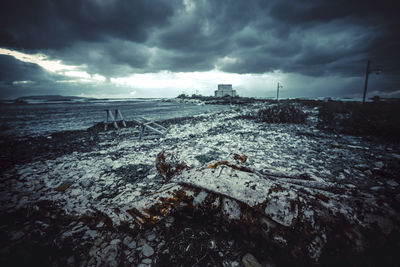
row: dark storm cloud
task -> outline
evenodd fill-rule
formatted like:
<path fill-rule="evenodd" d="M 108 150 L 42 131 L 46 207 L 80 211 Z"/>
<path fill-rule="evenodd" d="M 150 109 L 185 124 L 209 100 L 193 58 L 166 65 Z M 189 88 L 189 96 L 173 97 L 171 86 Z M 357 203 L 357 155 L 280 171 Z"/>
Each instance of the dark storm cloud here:
<path fill-rule="evenodd" d="M 96 0 L 79 1 L 73 0 L 59 0 L 55 1 L 47 0 L 32 1 L 22 0 L 7 0 L 2 2 L 0 25 L 1 46 L 9 46 L 27 49 L 61 49 L 81 40 L 96 42 L 112 37 L 140 42 L 145 41 L 151 27 L 164 24 L 172 11 L 167 1 L 125 0 L 116 1 Z"/>
<path fill-rule="evenodd" d="M 13 82 L 24 81 L 32 81 L 30 82 L 39 81 L 41 82 L 46 81 L 54 81 L 57 79 L 62 80 L 63 78 L 62 76 L 54 75 L 49 73 L 37 65 L 32 63 L 26 63 L 15 59 L 14 57 L 5 55 L 0 55 L 0 81 L 6 84 L 12 84 Z"/>
<path fill-rule="evenodd" d="M 164 1 L 160 0 L 148 1 L 108 1 L 104 0 L 72 1 L 63 0 L 55 1 L 31 1 L 13 0 L 2 6 L 0 17 L 0 46 L 31 51 L 42 51 L 51 57 L 73 65 L 86 65 L 89 73 L 98 73 L 108 77 L 125 76 L 132 73 L 164 71 L 203 71 L 218 68 L 223 71 L 239 73 L 261 73 L 279 70 L 283 72 L 296 73 L 312 76 L 325 76 L 334 75 L 350 77 L 363 75 L 366 61 L 370 59 L 387 73 L 393 75 L 399 72 L 399 66 L 395 59 L 400 57 L 397 10 L 391 1 L 384 0 L 380 1 L 342 0 L 335 1 L 311 0 L 300 1 L 280 0 L 264 1 L 258 0 L 239 1 L 235 0 L 215 1 Z"/>
<path fill-rule="evenodd" d="M 193 69 L 189 66 L 212 66 L 220 59 L 226 57 L 237 59 L 230 64 L 226 64 L 220 67 L 223 71 L 243 73 L 261 73 L 277 70 L 315 76 L 326 75 L 362 76 L 365 63 L 368 58 L 382 65 L 391 73 L 400 67 L 392 58 L 399 54 L 399 39 L 397 32 L 399 25 L 395 9 L 386 1 L 371 3 L 364 1 L 281 1 L 212 1 L 196 3 L 196 7 L 188 12 L 177 12 L 168 27 L 162 28 L 157 36 L 155 45 L 177 54 L 176 59 L 187 58 L 188 71 Z M 182 60 L 174 61 L 167 57 L 165 59 L 171 70 L 182 67 Z M 193 58 L 199 58 L 196 64 L 191 64 Z"/>
<path fill-rule="evenodd" d="M 58 87 L 57 81 L 65 81 L 65 77 L 60 75 L 50 73 L 41 68 L 37 64 L 22 62 L 11 56 L 4 55 L 0 55 L 0 99 L 5 98 L 11 98 L 19 96 L 22 94 L 27 94 L 31 95 L 38 94 L 53 94 L 56 92 L 55 88 Z"/>
<path fill-rule="evenodd" d="M 97 73 L 107 77 L 112 77 L 125 76 L 133 73 L 142 72 L 146 69 L 150 58 L 149 50 L 143 45 L 124 40 L 114 39 L 110 39 L 104 42 L 76 42 L 75 44 L 61 50 L 49 50 L 47 54 L 53 58 L 63 58 L 63 63 L 70 65 L 79 65 L 83 64 L 88 66 L 87 72 L 91 74 L 95 74 Z"/>

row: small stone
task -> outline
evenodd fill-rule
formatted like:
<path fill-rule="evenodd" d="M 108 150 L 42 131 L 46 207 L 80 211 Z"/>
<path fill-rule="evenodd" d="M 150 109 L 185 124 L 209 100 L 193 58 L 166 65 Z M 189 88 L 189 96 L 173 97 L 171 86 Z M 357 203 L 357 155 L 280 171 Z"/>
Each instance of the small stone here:
<path fill-rule="evenodd" d="M 392 179 L 393 180 L 390 180 L 386 181 L 387 184 L 393 187 L 396 187 L 400 185 L 396 182 L 396 181 Z"/>
<path fill-rule="evenodd" d="M 94 246 L 98 246 L 104 241 L 100 238 L 97 238 L 94 242 Z"/>
<path fill-rule="evenodd" d="M 358 164 L 354 166 L 356 168 L 363 171 L 367 170 L 369 167 L 367 164 Z"/>
<path fill-rule="evenodd" d="M 82 191 L 80 189 L 76 188 L 77 189 L 73 189 L 70 193 L 71 197 L 76 197 L 82 194 Z"/>
<path fill-rule="evenodd" d="M 380 169 L 384 167 L 384 163 L 382 162 L 375 162 L 375 166 Z"/>
<path fill-rule="evenodd" d="M 242 263 L 243 263 L 245 267 L 262 267 L 261 265 L 253 255 L 249 253 L 247 253 L 242 259 Z"/>
<path fill-rule="evenodd" d="M 142 245 L 146 244 L 146 240 L 144 239 L 139 239 L 137 243 L 138 246 L 144 246 Z"/>
<path fill-rule="evenodd" d="M 239 266 L 239 262 L 235 261 L 232 261 L 234 262 L 231 262 L 230 266 L 235 267 Z"/>
<path fill-rule="evenodd" d="M 160 242 L 157 246 L 158 250 L 159 249 L 163 246 L 165 245 L 165 241 L 164 240 Z"/>
<path fill-rule="evenodd" d="M 93 257 L 95 256 L 98 250 L 98 248 L 94 246 L 89 250 L 89 255 Z"/>
<path fill-rule="evenodd" d="M 142 253 L 145 257 L 149 257 L 153 255 L 154 253 L 154 249 L 150 246 L 148 244 L 144 244 L 142 248 Z"/>
<path fill-rule="evenodd" d="M 153 241 L 156 237 L 155 233 L 150 233 L 152 234 L 150 234 L 145 238 L 149 241 Z"/>
<path fill-rule="evenodd" d="M 135 249 L 136 247 L 136 243 L 137 242 L 133 241 L 127 245 L 130 249 Z"/>
<path fill-rule="evenodd" d="M 338 142 L 334 141 L 331 143 L 331 146 L 334 148 L 342 148 L 342 147 Z"/>
<path fill-rule="evenodd" d="M 131 243 L 132 239 L 132 237 L 130 236 L 126 236 L 123 240 L 123 244 L 127 246 Z"/>
<path fill-rule="evenodd" d="M 115 239 L 111 241 L 110 244 L 113 245 L 117 245 L 122 242 L 121 241 L 120 239 L 119 239 Z"/>
<path fill-rule="evenodd" d="M 92 180 L 87 179 L 83 179 L 85 180 L 82 180 L 80 184 L 81 184 L 81 186 L 86 188 L 91 186 L 92 182 Z"/>
<path fill-rule="evenodd" d="M 382 189 L 382 187 L 378 186 L 374 186 L 370 188 L 370 189 L 374 191 L 378 191 Z"/>
<path fill-rule="evenodd" d="M 210 243 L 210 248 L 212 249 L 216 248 L 216 244 L 214 240 L 211 240 Z"/>
<path fill-rule="evenodd" d="M 151 264 L 152 262 L 152 260 L 148 258 L 144 259 L 143 258 L 142 263 L 148 264 Z"/>
<path fill-rule="evenodd" d="M 365 173 L 366 174 L 370 176 L 372 175 L 372 174 L 371 170 L 366 170 Z"/>

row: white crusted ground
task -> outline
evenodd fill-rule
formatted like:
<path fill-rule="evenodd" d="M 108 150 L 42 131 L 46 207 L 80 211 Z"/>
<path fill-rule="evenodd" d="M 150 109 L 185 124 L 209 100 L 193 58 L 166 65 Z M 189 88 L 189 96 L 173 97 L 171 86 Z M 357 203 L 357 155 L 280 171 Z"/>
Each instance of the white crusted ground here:
<path fill-rule="evenodd" d="M 327 208 L 345 215 L 353 221 L 364 225 L 374 222 L 389 232 L 396 222 L 383 216 L 374 216 L 375 209 L 381 208 L 380 214 L 393 216 L 398 218 L 398 214 L 393 210 L 390 198 L 400 201 L 399 186 L 396 180 L 373 176 L 372 171 L 385 168 L 390 160 L 398 160 L 400 156 L 398 148 L 373 144 L 351 136 L 338 136 L 321 132 L 315 126 L 317 110 L 313 109 L 306 110 L 310 115 L 309 121 L 304 125 L 282 124 L 265 124 L 234 118 L 259 107 L 235 107 L 230 111 L 196 117 L 196 121 L 170 126 L 168 133 L 164 138 L 137 140 L 137 128 L 121 129 L 119 133 L 120 138 L 111 139 L 109 134 L 103 132 L 99 150 L 87 153 L 74 153 L 51 160 L 36 162 L 16 167 L 5 174 L 5 181 L 1 186 L 1 212 L 9 212 L 28 206 L 34 207 L 38 201 L 49 200 L 55 203 L 68 214 L 78 216 L 100 211 L 107 215 L 116 227 L 125 221 L 134 229 L 133 218 L 127 211 L 133 208 L 140 209 L 142 203 L 145 207 L 156 191 L 162 186 L 155 167 L 155 160 L 158 153 L 164 150 L 179 156 L 191 169 L 184 173 L 171 183 L 181 180 L 227 195 L 253 206 L 271 199 L 265 207 L 265 214 L 276 223 L 289 227 L 299 215 L 298 207 L 290 207 L 290 200 L 297 200 L 307 206 L 306 192 L 315 195 L 318 191 L 314 188 L 328 188 L 335 187 L 358 191 L 357 197 L 366 199 L 368 212 L 356 211 L 350 204 L 351 195 L 340 195 L 327 191 L 323 191 L 330 201 L 318 201 Z M 245 166 L 252 169 L 255 173 L 236 171 L 224 166 L 213 169 L 204 168 L 209 164 L 223 160 L 231 160 L 234 153 L 248 156 Z M 325 236 L 317 236 L 309 246 L 310 254 L 318 258 L 322 246 L 327 242 Z M 237 204 L 225 199 L 222 207 L 228 212 L 231 219 L 238 219 Z M 315 226 L 313 205 L 302 210 L 302 220 L 307 220 Z M 290 177 L 296 177 L 306 173 L 311 180 L 300 180 L 295 184 Z M 131 166 L 139 166 L 135 170 L 139 173 L 146 173 L 135 178 L 135 172 L 126 180 Z M 285 190 L 266 195 L 270 188 L 280 184 Z M 266 180 L 267 173 L 274 176 L 283 176 L 281 182 Z M 195 200 L 198 204 L 205 199 L 205 195 L 199 194 Z M 88 229 L 86 234 L 97 235 L 102 234 Z M 287 242 L 280 236 L 276 236 L 278 242 Z M 397 195 L 388 197 L 388 192 L 397 192 Z M 64 235 L 71 235 L 75 229 L 72 229 Z M 15 175 L 16 179 L 6 179 Z M 67 189 L 59 189 L 63 184 Z M 299 194 L 300 186 L 304 190 Z"/>

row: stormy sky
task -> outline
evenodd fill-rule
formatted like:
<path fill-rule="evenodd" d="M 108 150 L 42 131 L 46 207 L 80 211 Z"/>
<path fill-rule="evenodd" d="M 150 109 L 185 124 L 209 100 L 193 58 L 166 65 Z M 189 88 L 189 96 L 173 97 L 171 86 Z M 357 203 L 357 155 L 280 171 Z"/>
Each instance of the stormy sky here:
<path fill-rule="evenodd" d="M 218 83 L 231 83 L 240 96 L 274 97 L 277 82 L 282 83 L 281 97 L 361 97 L 367 59 L 372 61 L 371 69 L 381 68 L 381 75 L 370 74 L 368 96 L 400 97 L 400 23 L 396 1 L 337 0 L 333 1 L 317 0 L 292 1 L 288 0 L 198 0 L 36 0 L 4 0 L 0 12 L 0 99 L 9 99 L 24 95 L 45 95 L 54 94 L 103 97 L 174 97 L 181 93 L 192 94 L 212 95 Z"/>

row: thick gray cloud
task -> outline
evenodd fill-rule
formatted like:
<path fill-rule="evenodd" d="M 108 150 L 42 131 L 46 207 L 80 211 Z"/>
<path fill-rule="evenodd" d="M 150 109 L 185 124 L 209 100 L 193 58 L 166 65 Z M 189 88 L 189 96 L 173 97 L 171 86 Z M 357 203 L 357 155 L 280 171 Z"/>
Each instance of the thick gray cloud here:
<path fill-rule="evenodd" d="M 72 85 L 62 83 L 67 79 L 63 76 L 47 72 L 36 64 L 23 62 L 20 61 L 11 56 L 0 55 L 0 98 L 10 98 L 25 95 L 48 94 L 56 94 L 54 93 L 62 94 L 64 89 L 72 89 Z"/>
<path fill-rule="evenodd" d="M 0 46 L 27 52 L 42 52 L 67 64 L 86 65 L 89 73 L 98 73 L 107 77 L 120 77 L 135 73 L 157 72 L 163 70 L 184 72 L 212 70 L 216 67 L 223 71 L 235 73 L 264 73 L 278 70 L 283 72 L 315 77 L 328 76 L 363 77 L 366 59 L 371 59 L 375 67 L 380 66 L 389 81 L 384 82 L 390 90 L 398 90 L 400 69 L 398 59 L 400 55 L 400 36 L 398 32 L 400 25 L 395 2 L 387 0 L 376 1 L 346 0 L 306 0 L 302 1 L 276 0 L 267 1 L 257 0 L 238 1 L 234 0 L 215 1 L 165 0 L 136 0 L 91 0 L 83 1 L 73 0 L 41 1 L 7 0 L 0 10 Z"/>
<path fill-rule="evenodd" d="M 37 1 L 21 0 L 7 0 L 2 2 L 0 25 L 2 39 L 0 45 L 11 46 L 18 48 L 42 50 L 43 49 L 60 49 L 71 45 L 80 40 L 95 42 L 103 41 L 110 37 L 142 42 L 146 40 L 150 28 L 166 23 L 168 16 L 172 14 L 172 8 L 167 1 L 153 0 L 154 1 L 138 0 L 133 1 L 127 0 L 88 0 L 84 1 L 70 0 L 41 0 Z"/>

